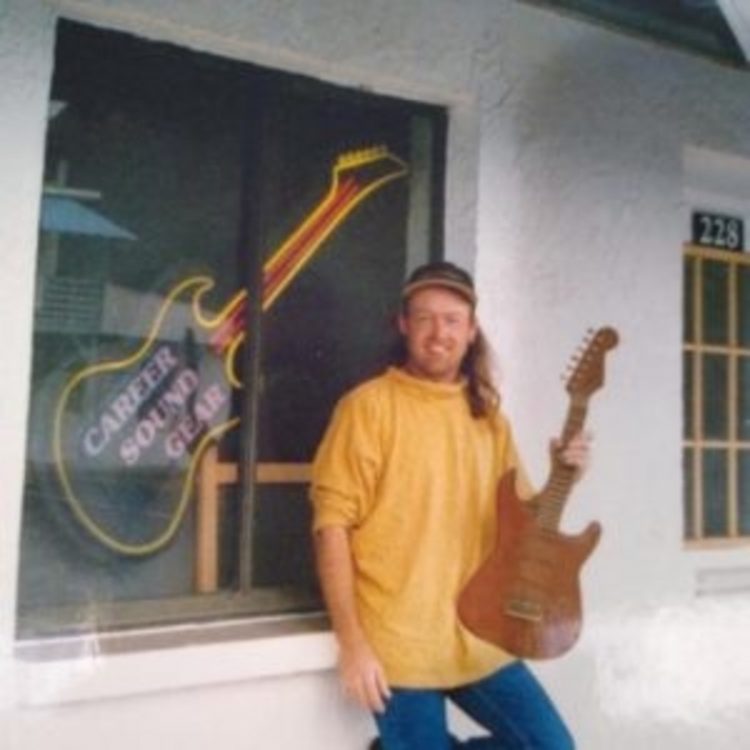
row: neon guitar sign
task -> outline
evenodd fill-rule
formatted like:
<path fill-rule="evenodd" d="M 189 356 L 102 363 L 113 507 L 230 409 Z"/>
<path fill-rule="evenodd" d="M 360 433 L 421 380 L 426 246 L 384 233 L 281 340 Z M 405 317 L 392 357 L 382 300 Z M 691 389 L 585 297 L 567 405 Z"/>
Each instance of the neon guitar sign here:
<path fill-rule="evenodd" d="M 97 541 L 114 552 L 132 556 L 145 556 L 161 550 L 175 537 L 187 509 L 198 464 L 207 445 L 236 427 L 240 419 L 231 415 L 232 390 L 242 387 L 237 354 L 244 340 L 247 309 L 247 291 L 237 292 L 217 314 L 207 312 L 206 297 L 215 285 L 210 276 L 200 275 L 183 279 L 165 296 L 140 346 L 124 357 L 104 359 L 75 373 L 64 386 L 54 408 L 52 438 L 55 471 L 65 499 L 76 520 Z M 321 248 L 323 244 L 360 203 L 383 186 L 407 174 L 406 164 L 382 146 L 343 154 L 335 161 L 327 194 L 266 261 L 263 268 L 261 309 L 266 312 Z M 96 512 L 100 499 L 113 491 L 101 478 L 108 472 L 126 466 L 133 483 L 128 489 L 145 506 L 157 498 L 165 520 L 157 521 L 147 535 L 117 533 L 106 513 Z M 118 483 L 117 496 L 128 494 Z"/>

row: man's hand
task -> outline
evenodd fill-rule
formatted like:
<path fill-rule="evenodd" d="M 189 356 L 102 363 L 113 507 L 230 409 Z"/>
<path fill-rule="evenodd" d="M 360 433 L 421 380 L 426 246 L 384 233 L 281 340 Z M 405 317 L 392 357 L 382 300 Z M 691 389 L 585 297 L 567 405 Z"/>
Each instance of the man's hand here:
<path fill-rule="evenodd" d="M 590 463 L 590 448 L 592 440 L 592 436 L 590 432 L 581 431 L 572 437 L 564 446 L 559 438 L 551 441 L 550 448 L 553 460 L 561 463 L 566 466 L 575 470 L 575 474 L 574 478 L 576 482 L 584 475 Z"/>
<path fill-rule="evenodd" d="M 345 694 L 361 706 L 377 713 L 383 713 L 390 694 L 383 668 L 370 646 L 365 640 L 361 639 L 351 644 L 341 646 L 339 661 L 339 675 Z"/>

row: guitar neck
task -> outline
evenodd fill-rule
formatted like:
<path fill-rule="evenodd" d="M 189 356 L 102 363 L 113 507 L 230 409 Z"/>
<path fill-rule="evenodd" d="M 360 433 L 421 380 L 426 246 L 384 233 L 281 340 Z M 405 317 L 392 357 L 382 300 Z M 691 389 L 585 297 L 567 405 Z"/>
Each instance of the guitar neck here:
<path fill-rule="evenodd" d="M 377 147 L 343 155 L 337 160 L 328 193 L 310 213 L 271 255 L 264 265 L 261 294 L 261 309 L 266 311 L 320 249 L 325 241 L 356 207 L 371 194 L 388 183 L 405 175 L 407 171 L 406 164 L 382 147 Z M 225 322 L 212 336 L 211 342 L 218 354 L 228 350 L 237 339 L 244 337 L 245 317 L 247 310 L 247 293 L 243 290 L 228 306 L 223 315 Z"/>
<path fill-rule="evenodd" d="M 558 529 L 563 510 L 575 480 L 576 469 L 561 462 L 558 457 L 553 457 L 551 470 L 547 481 L 536 499 L 538 524 L 547 530 L 554 531 Z M 570 401 L 560 438 L 561 444 L 565 445 L 577 434 L 581 431 L 584 425 L 588 409 L 588 397 L 580 396 L 573 396 Z"/>
<path fill-rule="evenodd" d="M 617 345 L 619 337 L 615 329 L 607 326 L 593 332 L 582 352 L 566 385 L 566 389 L 570 395 L 570 401 L 560 438 L 563 447 L 582 430 L 586 418 L 589 399 L 592 393 L 604 384 L 604 354 Z M 548 531 L 557 531 L 564 506 L 576 477 L 576 468 L 564 464 L 557 455 L 553 456 L 550 475 L 543 489 L 532 501 L 539 526 Z"/>

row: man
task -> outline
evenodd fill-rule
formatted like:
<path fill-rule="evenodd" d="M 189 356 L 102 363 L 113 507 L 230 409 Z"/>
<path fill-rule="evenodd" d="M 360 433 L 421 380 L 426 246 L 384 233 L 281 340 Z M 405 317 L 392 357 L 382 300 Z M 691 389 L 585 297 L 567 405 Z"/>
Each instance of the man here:
<path fill-rule="evenodd" d="M 354 701 L 374 713 L 381 740 L 372 744 L 385 750 L 448 750 L 452 748 L 534 748 L 538 750 L 569 750 L 574 744 L 556 709 L 525 665 L 492 645 L 476 638 L 458 622 L 455 603 L 460 589 L 488 553 L 494 537 L 494 498 L 498 479 L 511 468 L 518 469 L 521 495 L 532 494 L 519 461 L 508 422 L 499 410 L 499 396 L 490 377 L 485 343 L 475 316 L 476 296 L 471 275 L 449 262 L 437 262 L 416 269 L 403 288 L 399 328 L 402 346 L 394 364 L 382 375 L 360 385 L 340 401 L 315 458 L 311 490 L 319 578 L 340 649 L 339 672 L 344 690 Z M 450 699 L 489 731 L 489 735 L 459 743 L 447 731 L 445 700 Z M 554 446 L 561 460 L 582 472 L 588 460 L 588 437 L 579 434 L 566 446 Z"/>

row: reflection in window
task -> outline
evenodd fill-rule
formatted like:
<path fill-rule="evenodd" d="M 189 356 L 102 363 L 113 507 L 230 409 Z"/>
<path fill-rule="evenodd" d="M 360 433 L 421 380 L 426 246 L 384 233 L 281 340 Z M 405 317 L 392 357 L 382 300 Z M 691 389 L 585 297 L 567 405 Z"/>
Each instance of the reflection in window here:
<path fill-rule="evenodd" d="M 693 412 L 693 406 L 691 398 L 694 387 L 694 356 L 690 353 L 683 353 L 683 432 L 684 438 L 689 439 L 693 438 L 695 433 L 695 428 Z"/>

